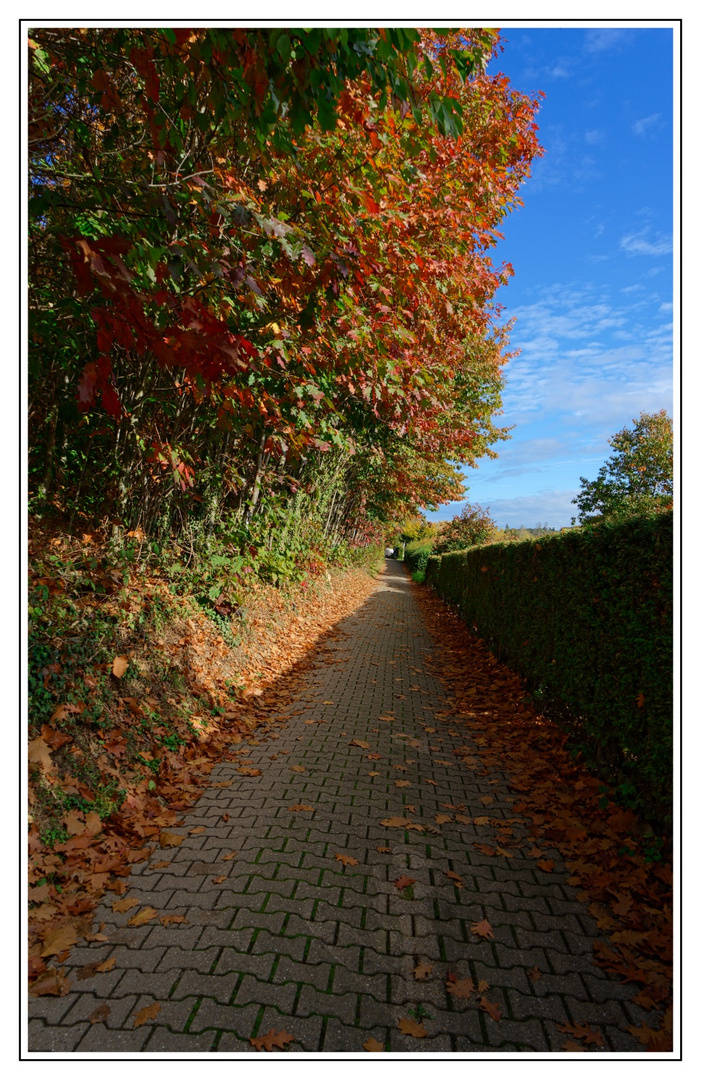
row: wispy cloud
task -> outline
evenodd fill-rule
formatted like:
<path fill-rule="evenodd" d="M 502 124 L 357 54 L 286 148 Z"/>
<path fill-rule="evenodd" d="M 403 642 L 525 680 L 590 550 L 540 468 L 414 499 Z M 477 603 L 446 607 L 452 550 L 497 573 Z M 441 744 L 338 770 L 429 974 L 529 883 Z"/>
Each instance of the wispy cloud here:
<path fill-rule="evenodd" d="M 502 529 L 507 523 L 510 527 L 534 527 L 539 524 L 557 528 L 570 525 L 572 517 L 577 513 L 572 503 L 573 498 L 578 494 L 578 490 L 559 490 L 545 489 L 532 495 L 503 499 L 495 499 L 489 503 L 490 514 Z"/>
<path fill-rule="evenodd" d="M 516 307 L 507 313 L 517 317 L 510 341 L 521 352 L 506 368 L 507 388 L 503 423 L 535 424 L 539 415 L 557 416 L 564 429 L 584 425 L 611 432 L 644 409 L 653 410 L 671 405 L 672 369 L 671 322 L 650 319 L 651 297 L 637 293 L 615 304 L 606 293 L 586 284 L 576 286 L 556 285 L 533 304 Z M 562 456 L 555 450 L 552 457 Z"/>
<path fill-rule="evenodd" d="M 625 235 L 621 238 L 620 246 L 628 255 L 659 256 L 669 254 L 673 251 L 672 236 L 657 233 L 654 240 L 649 239 L 649 229 L 645 228 L 639 232 Z"/>
<path fill-rule="evenodd" d="M 661 113 L 655 113 L 638 120 L 633 124 L 632 129 L 634 134 L 639 137 L 645 136 L 651 130 L 653 130 L 660 126 Z"/>
<path fill-rule="evenodd" d="M 624 29 L 607 27 L 603 28 L 592 29 L 586 32 L 584 42 L 584 51 L 591 54 L 620 49 L 625 45 L 630 32 Z"/>
<path fill-rule="evenodd" d="M 597 146 L 602 145 L 604 141 L 604 135 L 600 130 L 592 130 L 586 131 L 584 137 L 585 141 L 588 145 Z"/>

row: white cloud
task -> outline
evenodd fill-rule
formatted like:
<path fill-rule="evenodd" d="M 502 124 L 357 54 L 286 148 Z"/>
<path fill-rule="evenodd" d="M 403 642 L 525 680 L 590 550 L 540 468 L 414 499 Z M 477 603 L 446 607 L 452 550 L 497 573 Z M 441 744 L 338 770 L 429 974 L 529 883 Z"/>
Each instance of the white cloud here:
<path fill-rule="evenodd" d="M 620 28 L 598 28 L 587 31 L 585 35 L 584 51 L 588 53 L 597 53 L 621 48 L 626 42 L 629 32 Z"/>
<path fill-rule="evenodd" d="M 653 130 L 660 126 L 661 113 L 655 113 L 640 119 L 635 122 L 632 127 L 633 132 L 636 136 L 643 137 L 649 130 Z"/>
<path fill-rule="evenodd" d="M 630 255 L 637 255 L 656 256 L 670 254 L 673 250 L 673 244 L 671 236 L 658 233 L 655 240 L 648 239 L 649 230 L 645 229 L 637 233 L 625 235 L 620 242 L 620 247 Z"/>
<path fill-rule="evenodd" d="M 672 405 L 672 351 L 671 322 L 657 325 L 649 321 L 659 302 L 653 307 L 650 296 L 637 296 L 614 304 L 605 292 L 587 284 L 575 287 L 554 284 L 543 298 L 508 312 L 517 317 L 510 344 L 521 351 L 505 368 L 507 386 L 504 395 L 503 424 L 537 425 L 539 416 L 558 416 L 562 431 L 584 428 L 612 433 L 643 409 L 651 411 Z M 554 448 L 552 458 L 563 456 Z"/>
<path fill-rule="evenodd" d="M 547 489 L 533 495 L 516 497 L 507 499 L 495 499 L 489 503 L 490 514 L 500 527 L 508 526 L 517 528 L 521 526 L 532 528 L 539 524 L 557 528 L 570 525 L 572 517 L 576 516 L 577 508 L 572 504 L 572 500 L 578 493 L 578 489 L 566 491 Z"/>
<path fill-rule="evenodd" d="M 597 146 L 602 144 L 604 141 L 604 136 L 602 132 L 598 130 L 585 131 L 584 141 L 589 145 Z"/>

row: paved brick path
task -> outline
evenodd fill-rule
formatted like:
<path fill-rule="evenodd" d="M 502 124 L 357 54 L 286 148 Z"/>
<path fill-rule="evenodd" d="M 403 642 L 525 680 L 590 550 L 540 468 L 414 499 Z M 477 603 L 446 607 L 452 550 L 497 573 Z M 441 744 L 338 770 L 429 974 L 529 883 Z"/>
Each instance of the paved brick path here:
<path fill-rule="evenodd" d="M 640 1051 L 640 1045 L 625 1029 L 646 1016 L 629 1002 L 635 989 L 612 980 L 590 962 L 597 928 L 566 882 L 568 875 L 554 850 L 555 872 L 546 874 L 521 852 L 507 861 L 479 854 L 472 844 L 494 838 L 494 829 L 456 822 L 434 824 L 445 804 L 462 805 L 464 817 L 513 818 L 506 775 L 458 765 L 451 750 L 470 741 L 464 730 L 452 736 L 444 688 L 425 670 L 424 657 L 432 648 L 402 567 L 390 561 L 377 590 L 318 657 L 286 727 L 272 727 L 250 747 L 250 765 L 262 768 L 261 777 L 241 777 L 234 762 L 217 765 L 209 788 L 178 830 L 186 838 L 180 847 L 157 851 L 133 870 L 127 894 L 163 914 L 186 916 L 186 924 L 126 926 L 139 907 L 118 915 L 107 904 L 96 912 L 109 941 L 74 949 L 69 968 L 116 957 L 112 970 L 78 980 L 74 969 L 67 997 L 31 999 L 29 1051 L 84 1052 L 254 1052 L 248 1038 L 281 1029 L 295 1036 L 287 1052 L 359 1052 L 370 1035 L 396 1052 L 559 1052 L 568 1036 L 557 1030 L 556 1023 L 589 1023 L 603 1034 L 605 1051 Z M 446 992 L 446 973 L 490 983 L 485 996 L 502 1010 L 499 1023 L 477 1007 L 477 993 L 466 1001 Z M 418 1011 L 429 1037 L 417 1039 L 399 1032 L 397 1021 Z M 381 818 L 408 814 L 429 828 L 423 832 L 382 826 Z M 412 899 L 400 893 L 392 882 L 404 873 L 416 880 Z M 480 939 L 469 927 L 485 918 L 493 925 L 494 940 Z M 135 1028 L 136 1013 L 159 1002 L 156 1016 Z M 412 973 L 419 962 L 433 965 L 429 978 L 419 982 Z M 110 1009 L 104 1022 L 90 1022 L 89 1017 L 102 1005 Z M 444 872 L 457 872 L 464 886 L 457 889 Z M 335 854 L 351 855 L 358 864 L 343 866 Z M 529 835 L 520 820 L 512 826 L 516 837 Z M 288 810 L 296 804 L 312 805 L 315 812 Z M 349 745 L 356 738 L 370 743 L 368 750 Z M 526 972 L 536 967 L 544 974 L 534 982 Z"/>

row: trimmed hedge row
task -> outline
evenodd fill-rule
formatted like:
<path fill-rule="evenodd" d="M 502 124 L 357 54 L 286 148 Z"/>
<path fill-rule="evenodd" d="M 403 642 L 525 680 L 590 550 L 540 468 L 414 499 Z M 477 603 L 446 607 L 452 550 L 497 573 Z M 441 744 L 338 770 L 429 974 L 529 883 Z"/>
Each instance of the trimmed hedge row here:
<path fill-rule="evenodd" d="M 419 543 L 408 545 L 405 551 L 404 562 L 412 574 L 418 572 L 426 572 L 428 560 L 432 553 L 432 549 L 431 545 L 422 545 Z"/>
<path fill-rule="evenodd" d="M 597 774 L 618 787 L 617 796 L 649 818 L 669 828 L 672 805 L 673 595 L 672 564 L 673 519 L 670 511 L 517 543 L 486 546 L 429 558 L 426 580 L 444 600 L 452 604 L 496 654 L 525 678 L 537 703 L 572 734 L 573 750 L 581 750 Z"/>

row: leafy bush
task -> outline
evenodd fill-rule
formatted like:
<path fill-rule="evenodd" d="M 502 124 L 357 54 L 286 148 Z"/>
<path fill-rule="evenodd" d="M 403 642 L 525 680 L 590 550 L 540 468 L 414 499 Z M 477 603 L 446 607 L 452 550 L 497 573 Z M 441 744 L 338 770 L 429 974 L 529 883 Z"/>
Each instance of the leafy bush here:
<path fill-rule="evenodd" d="M 668 827 L 672 814 L 672 697 L 673 651 L 672 514 L 667 510 L 521 543 L 491 545 L 428 559 L 427 582 L 451 604 L 500 657 L 526 678 L 535 699 L 571 733 L 573 750 L 581 750 L 598 774 L 619 786 L 618 793 L 634 808 Z"/>
<path fill-rule="evenodd" d="M 451 551 L 463 550 L 469 547 L 490 542 L 496 532 L 496 525 L 489 515 L 489 511 L 484 509 L 477 504 L 468 503 L 458 515 L 444 525 L 434 545 L 434 549 L 438 555 Z"/>
<path fill-rule="evenodd" d="M 428 561 L 433 551 L 433 544 L 424 540 L 417 540 L 407 545 L 405 552 L 404 561 L 410 571 L 414 574 L 425 574 Z"/>

